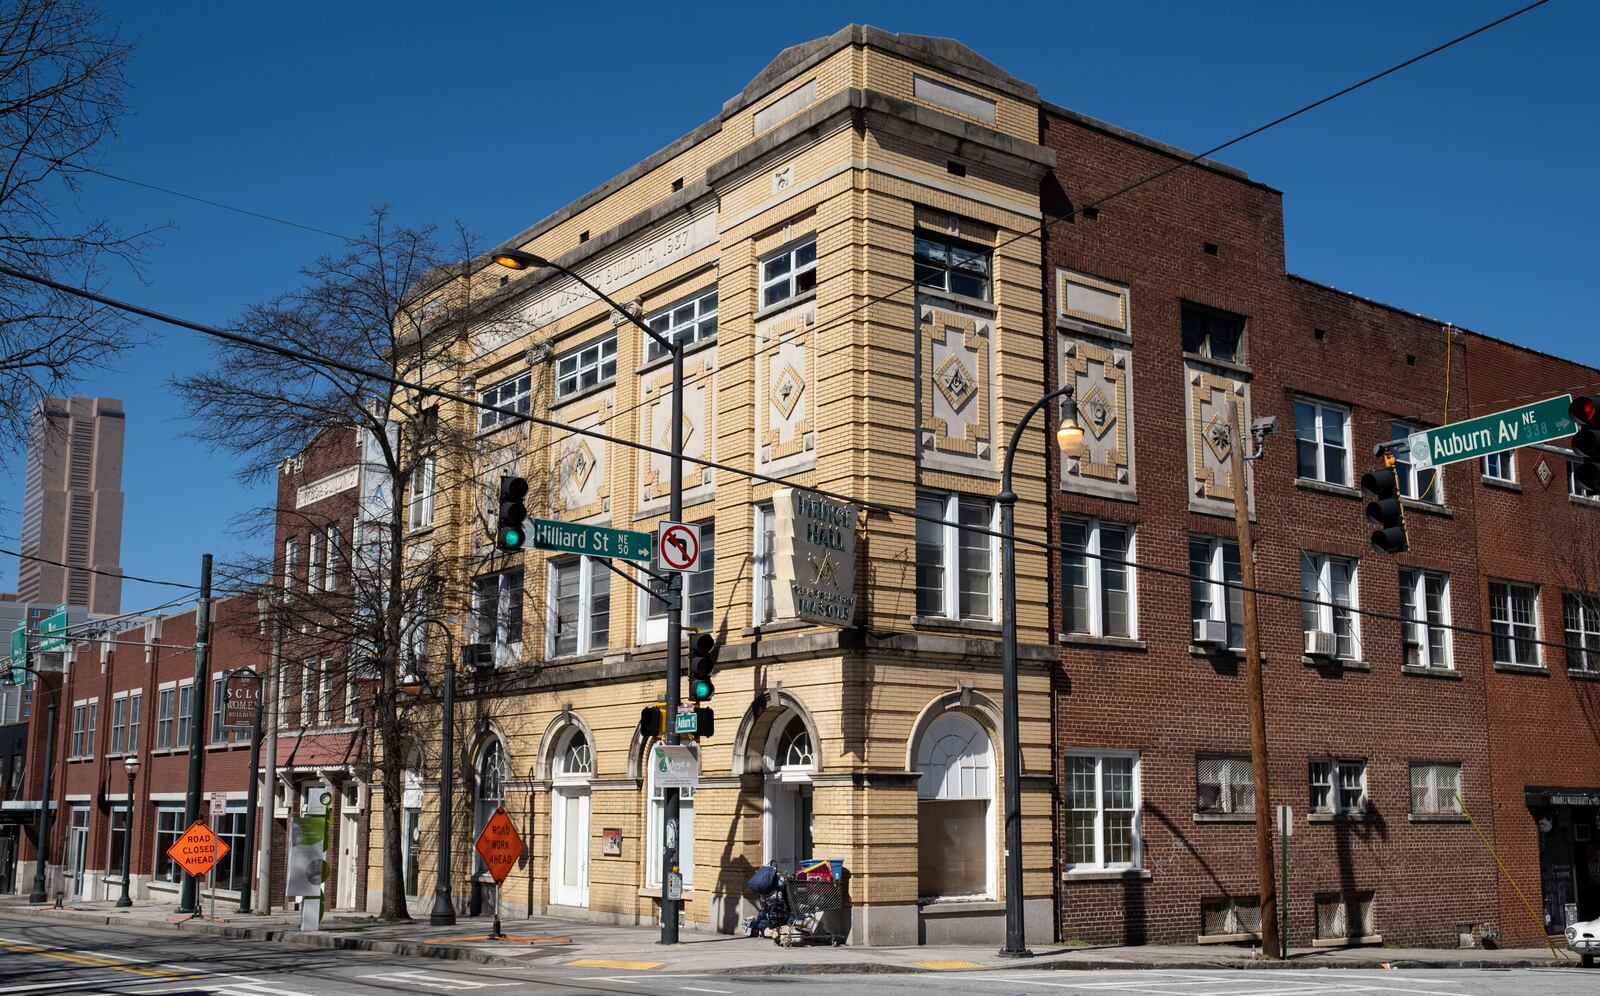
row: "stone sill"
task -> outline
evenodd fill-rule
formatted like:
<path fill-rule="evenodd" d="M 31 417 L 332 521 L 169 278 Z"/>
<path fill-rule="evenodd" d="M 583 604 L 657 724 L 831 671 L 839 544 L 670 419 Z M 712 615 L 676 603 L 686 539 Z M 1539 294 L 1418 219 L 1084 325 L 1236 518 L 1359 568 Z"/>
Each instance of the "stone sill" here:
<path fill-rule="evenodd" d="M 1580 670 L 1575 670 L 1569 667 L 1567 670 L 1567 676 L 1571 679 L 1586 681 L 1600 681 L 1600 672 Z"/>
<path fill-rule="evenodd" d="M 1383 935 L 1366 935 L 1366 936 L 1343 938 L 1313 939 L 1312 948 L 1339 948 L 1383 944 Z"/>
<path fill-rule="evenodd" d="M 1402 665 L 1401 670 L 1402 674 L 1450 680 L 1463 680 L 1463 675 L 1458 671 L 1452 668 L 1436 668 L 1408 665 Z"/>
<path fill-rule="evenodd" d="M 1148 650 L 1146 642 L 1140 639 L 1113 637 L 1105 637 L 1074 633 L 1057 633 L 1057 642 L 1064 646 L 1093 647 L 1144 652 Z"/>
<path fill-rule="evenodd" d="M 816 290 L 812 289 L 758 309 L 752 319 L 759 321 L 796 306 L 816 299 Z"/>
<path fill-rule="evenodd" d="M 1330 813 L 1320 812 L 1308 814 L 1307 819 L 1308 823 L 1317 824 L 1352 823 L 1366 823 L 1370 817 L 1365 813 Z"/>
<path fill-rule="evenodd" d="M 1454 518 L 1454 512 L 1448 505 L 1422 500 L 1407 498 L 1402 498 L 1403 509 L 1410 511 L 1447 518 Z"/>
<path fill-rule="evenodd" d="M 993 314 L 998 310 L 995 302 L 987 299 L 974 297 L 953 292 L 945 289 L 928 286 L 919 283 L 916 288 L 917 295 L 983 311 Z"/>
<path fill-rule="evenodd" d="M 1304 665 L 1319 668 L 1331 668 L 1346 671 L 1370 672 L 1371 665 L 1363 661 L 1350 659 L 1334 658 L 1318 658 L 1303 655 L 1300 662 Z"/>
<path fill-rule="evenodd" d="M 1183 351 L 1182 356 L 1184 360 L 1208 366 L 1214 369 L 1228 372 L 1249 379 L 1253 377 L 1253 371 L 1247 364 L 1234 361 L 1219 359 L 1188 351 Z"/>
<path fill-rule="evenodd" d="M 1568 493 L 1569 502 L 1575 504 L 1595 508 L 1600 508 L 1600 498 L 1580 496 Z"/>
<path fill-rule="evenodd" d="M 1061 879 L 1064 883 L 1150 880 L 1153 876 L 1149 869 L 1129 869 L 1107 870 L 1090 869 L 1088 870 L 1070 870 L 1062 873 Z"/>
<path fill-rule="evenodd" d="M 1408 814 L 1408 822 L 1415 824 L 1465 824 L 1470 823 L 1469 819 L 1463 814 Z"/>
<path fill-rule="evenodd" d="M 671 353 L 669 352 L 639 364 L 635 370 L 635 374 L 643 374 L 657 368 L 671 364 Z M 714 333 L 710 338 L 698 340 L 686 346 L 683 351 L 686 358 L 705 348 L 715 345 L 718 339 Z M 624 322 L 634 329 L 645 340 L 641 350 L 647 354 L 650 348 L 660 345 L 630 322 Z M 613 381 L 607 384 L 612 387 Z"/>
<path fill-rule="evenodd" d="M 1006 908 L 1005 903 L 986 899 L 963 900 L 938 898 L 924 901 L 918 905 L 922 916 L 943 917 L 952 917 L 976 914 L 989 914 L 1004 913 Z"/>
<path fill-rule="evenodd" d="M 780 633 L 800 630 L 816 624 L 803 620 L 793 619 L 795 620 L 781 620 L 764 623 L 758 626 L 742 628 L 739 634 L 744 637 L 766 636 L 770 634 Z"/>
<path fill-rule="evenodd" d="M 1487 476 L 1480 475 L 1481 482 L 1486 486 L 1502 489 L 1511 492 L 1522 493 L 1523 489 L 1520 484 L 1514 481 L 1508 481 Z"/>
<path fill-rule="evenodd" d="M 1549 676 L 1549 669 L 1541 665 L 1529 665 L 1495 662 L 1493 666 L 1494 670 L 1499 672 Z"/>
<path fill-rule="evenodd" d="M 1131 334 L 1111 327 L 1098 325 L 1090 321 L 1057 313 L 1056 326 L 1058 331 L 1079 335 L 1085 335 L 1124 345 L 1133 345 L 1133 338 Z"/>
<path fill-rule="evenodd" d="M 1188 648 L 1189 655 L 1206 658 L 1222 658 L 1242 660 L 1246 655 L 1244 648 L 1225 647 L 1218 645 L 1205 645 L 1191 643 Z M 1267 655 L 1263 650 L 1261 656 L 1264 661 Z"/>
<path fill-rule="evenodd" d="M 1296 486 L 1302 489 L 1319 492 L 1342 497 L 1362 498 L 1361 492 L 1354 487 L 1317 480 L 1297 477 L 1294 482 Z"/>
<path fill-rule="evenodd" d="M 1193 813 L 1193 821 L 1199 824 L 1255 824 L 1255 815 L 1251 813 Z"/>
<path fill-rule="evenodd" d="M 922 616 L 912 615 L 909 620 L 912 626 L 922 628 L 963 630 L 975 632 L 999 634 L 1003 628 L 1000 623 L 987 620 L 965 619 L 955 619 L 938 616 Z"/>

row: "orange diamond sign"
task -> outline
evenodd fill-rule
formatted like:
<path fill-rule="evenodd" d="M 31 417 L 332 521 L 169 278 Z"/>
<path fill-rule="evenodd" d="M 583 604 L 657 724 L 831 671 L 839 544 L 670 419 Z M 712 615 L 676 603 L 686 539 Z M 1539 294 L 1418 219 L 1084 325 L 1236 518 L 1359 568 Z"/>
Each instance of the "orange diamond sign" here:
<path fill-rule="evenodd" d="M 501 806 L 497 808 L 476 841 L 476 849 L 497 885 L 502 884 L 523 852 L 524 844 L 512 820 Z"/>
<path fill-rule="evenodd" d="M 168 856 L 191 876 L 201 876 L 207 873 L 230 849 L 227 843 L 221 839 L 202 821 L 197 820 L 167 849 Z"/>

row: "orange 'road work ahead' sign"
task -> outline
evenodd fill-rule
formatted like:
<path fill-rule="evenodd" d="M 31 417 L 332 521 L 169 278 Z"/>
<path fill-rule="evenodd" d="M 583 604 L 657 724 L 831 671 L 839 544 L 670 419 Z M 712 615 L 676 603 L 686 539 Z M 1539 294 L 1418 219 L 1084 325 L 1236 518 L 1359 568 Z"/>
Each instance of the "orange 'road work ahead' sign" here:
<path fill-rule="evenodd" d="M 513 822 L 502 807 L 498 807 L 476 841 L 476 849 L 497 885 L 502 884 L 524 850 L 524 844 Z"/>
<path fill-rule="evenodd" d="M 203 821 L 196 820 L 166 851 L 170 858 L 192 876 L 201 876 L 207 873 L 230 849 L 228 844 L 217 836 Z"/>

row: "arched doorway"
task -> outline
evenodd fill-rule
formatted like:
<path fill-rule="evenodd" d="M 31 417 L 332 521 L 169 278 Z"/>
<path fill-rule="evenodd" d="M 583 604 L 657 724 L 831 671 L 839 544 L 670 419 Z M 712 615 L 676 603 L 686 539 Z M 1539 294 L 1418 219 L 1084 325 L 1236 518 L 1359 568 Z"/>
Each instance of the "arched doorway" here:
<path fill-rule="evenodd" d="M 774 721 L 763 758 L 764 776 L 763 803 L 764 863 L 775 863 L 781 870 L 792 871 L 801 859 L 811 856 L 813 808 L 812 775 L 817 769 L 816 748 L 804 718 L 797 710 L 788 709 Z"/>
<path fill-rule="evenodd" d="M 491 737 L 481 749 L 475 769 L 472 841 L 476 841 L 497 809 L 504 804 L 509 768 L 504 748 L 500 739 Z M 481 915 L 492 895 L 486 889 L 486 884 L 492 885 L 486 866 L 473 848 L 473 893 L 468 915 Z"/>
<path fill-rule="evenodd" d="M 923 730 L 916 744 L 915 761 L 918 774 L 918 892 L 923 899 L 995 897 L 994 766 L 991 740 L 982 726 L 965 713 L 950 711 L 934 717 Z"/>
<path fill-rule="evenodd" d="M 552 778 L 550 902 L 554 905 L 586 907 L 588 903 L 588 872 L 590 837 L 590 779 L 593 774 L 593 750 L 582 729 L 573 728 L 567 734 L 552 761 Z"/>

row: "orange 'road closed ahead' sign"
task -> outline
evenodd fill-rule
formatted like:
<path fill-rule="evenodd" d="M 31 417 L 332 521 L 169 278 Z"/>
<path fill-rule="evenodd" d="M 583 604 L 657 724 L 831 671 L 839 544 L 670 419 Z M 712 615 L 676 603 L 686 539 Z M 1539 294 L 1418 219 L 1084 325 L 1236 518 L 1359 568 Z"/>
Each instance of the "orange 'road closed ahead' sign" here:
<path fill-rule="evenodd" d="M 219 838 L 203 821 L 196 820 L 167 850 L 168 856 L 189 874 L 197 877 L 206 874 L 230 849 L 227 843 Z"/>
<path fill-rule="evenodd" d="M 497 886 L 503 883 L 523 851 L 524 844 L 511 819 L 502 807 L 498 807 L 476 841 L 476 849 Z"/>

